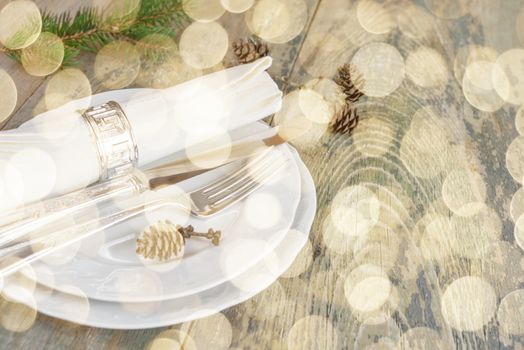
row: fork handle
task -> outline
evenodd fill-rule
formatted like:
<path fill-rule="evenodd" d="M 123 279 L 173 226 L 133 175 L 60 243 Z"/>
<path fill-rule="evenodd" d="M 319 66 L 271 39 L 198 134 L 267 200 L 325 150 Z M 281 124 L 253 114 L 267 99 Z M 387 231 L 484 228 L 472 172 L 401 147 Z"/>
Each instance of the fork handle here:
<path fill-rule="evenodd" d="M 15 210 L 7 214 L 2 220 L 9 222 L 0 229 L 0 249 L 7 244 L 15 241 L 22 240 L 30 233 L 65 217 L 77 215 L 87 208 L 94 205 L 119 197 L 125 197 L 142 192 L 147 189 L 147 181 L 143 175 L 137 170 L 130 174 L 104 182 L 54 198 L 49 199 L 22 209 Z"/>

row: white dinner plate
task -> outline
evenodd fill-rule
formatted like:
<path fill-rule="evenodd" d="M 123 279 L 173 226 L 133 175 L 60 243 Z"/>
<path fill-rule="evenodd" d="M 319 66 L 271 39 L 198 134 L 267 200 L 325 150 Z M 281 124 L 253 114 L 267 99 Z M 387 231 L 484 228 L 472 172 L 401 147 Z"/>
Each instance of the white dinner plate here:
<path fill-rule="evenodd" d="M 53 257 L 33 264 L 34 276 L 38 283 L 63 292 L 84 295 L 91 299 L 121 302 L 151 302 L 183 297 L 214 287 L 237 276 L 261 260 L 279 244 L 291 226 L 300 197 L 300 173 L 289 146 L 281 145 L 272 152 L 280 152 L 289 160 L 276 176 L 252 194 L 247 199 L 207 219 L 187 218 L 186 214 L 174 208 L 154 211 L 125 222 L 105 231 L 103 237 L 98 234 L 82 242 L 78 252 L 68 248 L 63 250 L 64 254 L 75 253 L 67 263 L 56 265 Z M 187 241 L 183 258 L 175 263 L 152 267 L 141 262 L 134 251 L 137 234 L 150 224 L 164 218 L 185 225 L 190 224 L 200 231 L 205 231 L 211 227 L 223 231 L 220 246 L 215 246 L 205 239 L 191 239 Z M 211 182 L 224 173 L 220 170 L 210 172 L 184 182 L 177 186 L 170 186 L 156 192 L 163 193 L 175 193 L 181 190 L 189 191 Z M 256 123 L 236 132 L 234 137 L 242 137 L 267 128 L 266 124 Z M 135 200 L 138 204 L 151 194 L 147 192 Z M 72 290 L 66 286 L 76 286 Z"/>
<path fill-rule="evenodd" d="M 199 318 L 208 316 L 229 307 L 247 300 L 273 283 L 291 264 L 307 240 L 316 209 L 316 199 L 315 186 L 307 169 L 296 152 L 292 149 L 293 156 L 298 166 L 301 177 L 301 195 L 296 214 L 293 221 L 292 228 L 271 254 L 232 280 L 193 295 L 158 302 L 136 303 L 121 303 L 87 299 L 56 291 L 37 285 L 31 298 L 27 298 L 25 302 L 31 306 L 37 305 L 39 311 L 50 316 L 85 325 L 95 327 L 117 329 L 140 329 L 166 326 L 189 321 Z M 64 289 L 71 291 L 71 286 Z"/>

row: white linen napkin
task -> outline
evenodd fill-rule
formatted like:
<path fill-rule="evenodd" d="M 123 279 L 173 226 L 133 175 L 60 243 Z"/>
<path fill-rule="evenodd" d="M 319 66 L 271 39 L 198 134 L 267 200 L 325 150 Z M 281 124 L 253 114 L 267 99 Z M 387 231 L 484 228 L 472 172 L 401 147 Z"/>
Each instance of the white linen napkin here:
<path fill-rule="evenodd" d="M 132 98 L 125 101 L 118 101 L 129 119 L 138 146 L 139 167 L 220 134 L 225 135 L 229 131 L 261 119 L 280 110 L 282 94 L 273 80 L 265 71 L 271 65 L 272 59 L 266 56 L 250 64 L 242 65 L 220 71 L 162 90 L 149 90 L 146 94 L 143 89 Z M 15 129 L 0 132 L 0 211 L 85 187 L 97 181 L 100 175 L 99 160 L 89 127 L 82 118 L 81 112 L 95 102 L 102 103 L 118 99 L 119 91 L 117 90 L 70 102 L 62 107 L 41 114 Z"/>

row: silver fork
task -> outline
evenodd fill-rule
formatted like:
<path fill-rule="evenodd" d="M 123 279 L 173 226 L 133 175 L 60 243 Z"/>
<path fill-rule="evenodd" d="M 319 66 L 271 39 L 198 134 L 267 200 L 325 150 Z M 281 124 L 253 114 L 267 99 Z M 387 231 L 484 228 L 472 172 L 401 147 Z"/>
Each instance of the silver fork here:
<path fill-rule="evenodd" d="M 116 209 L 102 218 L 94 219 L 80 224 L 73 229 L 69 228 L 53 232 L 52 227 L 42 231 L 29 240 L 15 243 L 5 247 L 0 247 L 0 278 L 9 275 L 19 270 L 25 266 L 46 256 L 86 238 L 103 231 L 117 224 L 146 212 L 168 207 L 174 207 L 189 211 L 193 216 L 206 217 L 213 215 L 240 201 L 275 176 L 282 167 L 286 164 L 287 160 L 281 153 L 270 148 L 260 155 L 248 161 L 237 170 L 223 176 L 213 183 L 204 186 L 189 193 L 189 207 L 186 207 L 178 197 L 154 199 L 143 204 L 125 208 L 125 202 L 120 205 L 120 209 Z M 30 248 L 35 246 L 42 247 L 35 252 Z"/>

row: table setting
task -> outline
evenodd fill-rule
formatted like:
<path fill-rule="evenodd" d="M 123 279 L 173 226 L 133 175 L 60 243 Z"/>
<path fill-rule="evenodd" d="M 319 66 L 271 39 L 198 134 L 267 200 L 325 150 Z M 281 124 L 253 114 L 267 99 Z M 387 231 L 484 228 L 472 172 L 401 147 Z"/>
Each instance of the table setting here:
<path fill-rule="evenodd" d="M 3 221 L 7 223 L 1 231 L 3 291 L 5 297 L 37 308 L 39 312 L 83 325 L 116 329 L 152 328 L 180 323 L 212 314 L 251 297 L 265 288 L 287 269 L 306 241 L 315 211 L 315 190 L 310 175 L 296 152 L 284 142 L 299 128 L 287 125 L 272 128 L 258 120 L 279 110 L 282 94 L 265 71 L 272 63 L 269 56 L 252 63 L 217 72 L 165 90 L 137 89 L 115 90 L 72 101 L 58 109 L 49 111 L 2 135 L 2 144 L 6 144 L 6 160 L 27 149 L 54 165 L 20 174 L 25 195 L 19 199 L 23 206 L 7 211 Z M 178 242 L 172 236 L 179 232 L 177 227 L 185 226 L 220 233 L 213 244 L 184 235 Z M 137 232 L 141 233 L 144 242 L 151 238 L 145 235 L 148 227 L 164 235 L 144 248 L 148 253 L 138 254 Z M 5 205 L 16 205 L 14 190 Z M 84 154 L 75 161 L 70 150 Z M 17 272 L 30 282 L 18 283 Z M 41 179 L 57 179 L 53 187 Z M 30 165 L 16 164 L 17 169 L 31 169 Z M 54 126 L 52 134 L 45 131 L 51 121 Z M 100 120 L 90 117 L 89 112 L 101 115 Z M 217 125 L 232 131 L 224 135 Z M 143 113 L 149 113 L 149 122 L 144 122 Z M 266 259 L 274 259 L 272 266 L 266 266 Z M 203 126 L 192 136 L 195 126 Z"/>
<path fill-rule="evenodd" d="M 524 347 L 524 83 L 524 5 L 518 0 L 96 0 L 86 1 L 0 0 L 0 349 L 219 349 L 323 350 L 328 349 L 520 349 Z"/>

